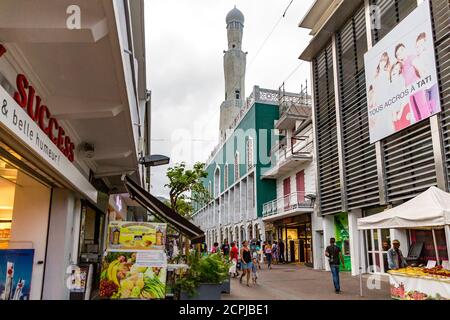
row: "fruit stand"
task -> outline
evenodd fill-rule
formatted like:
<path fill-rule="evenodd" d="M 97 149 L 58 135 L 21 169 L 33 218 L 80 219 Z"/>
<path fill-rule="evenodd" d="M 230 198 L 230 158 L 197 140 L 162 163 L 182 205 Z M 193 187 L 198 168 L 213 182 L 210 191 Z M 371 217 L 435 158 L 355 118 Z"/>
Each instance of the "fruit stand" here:
<path fill-rule="evenodd" d="M 413 300 L 450 299 L 450 270 L 448 270 L 448 258 L 450 255 L 450 194 L 443 191 L 435 187 L 431 187 L 426 191 L 412 199 L 396 207 L 374 215 L 358 219 L 358 230 L 385 229 L 424 229 L 432 231 L 434 244 L 436 266 L 424 267 L 408 267 L 396 270 L 391 270 L 388 272 L 390 281 L 391 295 L 392 299 Z M 447 260 L 440 257 L 437 249 L 435 233 L 436 229 L 444 229 L 446 234 Z M 441 260 L 445 261 L 446 268 L 439 264 Z"/>
<path fill-rule="evenodd" d="M 442 266 L 438 266 L 431 269 L 415 267 L 409 267 L 396 270 L 390 270 L 389 273 L 390 288 L 391 298 L 399 300 L 450 300 L 450 271 L 442 268 Z"/>

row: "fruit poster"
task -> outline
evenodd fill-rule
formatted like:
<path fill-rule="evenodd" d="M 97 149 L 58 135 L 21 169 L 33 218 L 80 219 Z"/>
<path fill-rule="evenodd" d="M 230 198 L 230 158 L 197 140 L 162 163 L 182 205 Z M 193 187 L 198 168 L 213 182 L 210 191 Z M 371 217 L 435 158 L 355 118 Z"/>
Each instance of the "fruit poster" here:
<path fill-rule="evenodd" d="M 405 300 L 450 300 L 450 281 L 426 279 L 418 277 L 412 277 L 389 274 L 390 282 L 390 290 L 392 299 Z"/>
<path fill-rule="evenodd" d="M 6 250 L 0 250 L 0 300 L 28 300 L 30 297 L 30 293 L 32 274 L 34 254 L 34 249 L 8 249 Z"/>
<path fill-rule="evenodd" d="M 141 251 L 127 252 L 126 251 L 108 251 L 103 261 L 100 285 L 100 296 L 113 299 L 164 299 L 166 291 L 167 260 L 164 251 Z"/>
<path fill-rule="evenodd" d="M 115 222 L 110 222 L 108 230 L 108 249 L 133 250 L 163 250 L 165 245 L 166 233 L 167 225 L 162 223 L 132 222 L 123 222 L 113 221 Z"/>

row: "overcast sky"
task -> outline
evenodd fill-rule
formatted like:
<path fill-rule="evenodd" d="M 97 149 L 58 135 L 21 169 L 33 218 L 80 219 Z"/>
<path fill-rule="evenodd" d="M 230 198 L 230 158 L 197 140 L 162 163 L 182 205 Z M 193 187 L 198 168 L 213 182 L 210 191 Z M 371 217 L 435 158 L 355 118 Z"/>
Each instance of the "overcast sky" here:
<path fill-rule="evenodd" d="M 148 76 L 149 88 L 152 92 L 152 154 L 163 154 L 171 157 L 171 165 L 183 161 L 190 165 L 198 161 L 206 161 L 211 151 L 218 142 L 220 106 L 224 98 L 223 51 L 227 49 L 227 42 L 225 16 L 236 5 L 243 13 L 245 17 L 243 51 L 247 51 L 246 96 L 250 94 L 254 85 L 269 89 L 277 89 L 289 77 L 286 83 L 286 90 L 299 93 L 301 84 L 309 77 L 309 65 L 300 61 L 298 57 L 310 40 L 309 31 L 298 27 L 298 23 L 312 5 L 313 0 L 294 0 L 288 10 L 285 17 L 277 24 L 291 0 L 145 0 L 146 10 L 146 23 Z M 152 168 L 152 194 L 168 197 L 168 191 L 164 186 L 167 182 L 165 172 L 168 166 Z M 261 49 L 264 42 L 273 30 L 273 33 Z"/>

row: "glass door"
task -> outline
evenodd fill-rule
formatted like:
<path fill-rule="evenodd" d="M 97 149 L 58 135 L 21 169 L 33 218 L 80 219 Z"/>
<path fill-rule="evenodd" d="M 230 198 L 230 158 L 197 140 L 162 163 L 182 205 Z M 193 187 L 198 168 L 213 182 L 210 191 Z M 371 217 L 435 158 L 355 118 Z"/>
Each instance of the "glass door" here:
<path fill-rule="evenodd" d="M 374 230 L 369 230 L 365 231 L 365 236 L 367 252 L 368 269 L 369 273 L 383 273 L 387 272 L 388 268 L 387 259 L 387 252 L 390 247 L 390 230 L 386 229 L 376 229 Z"/>

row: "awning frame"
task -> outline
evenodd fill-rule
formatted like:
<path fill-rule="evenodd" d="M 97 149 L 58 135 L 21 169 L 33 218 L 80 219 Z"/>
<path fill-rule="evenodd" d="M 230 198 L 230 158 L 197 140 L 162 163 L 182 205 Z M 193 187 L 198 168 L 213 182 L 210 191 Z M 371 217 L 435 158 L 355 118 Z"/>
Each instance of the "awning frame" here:
<path fill-rule="evenodd" d="M 122 179 L 131 198 L 139 203 L 143 207 L 171 225 L 172 227 L 176 229 L 182 234 L 191 240 L 192 243 L 201 243 L 205 241 L 205 235 L 203 231 L 185 218 L 180 215 L 144 189 L 140 186 L 128 176 L 124 175 Z"/>

